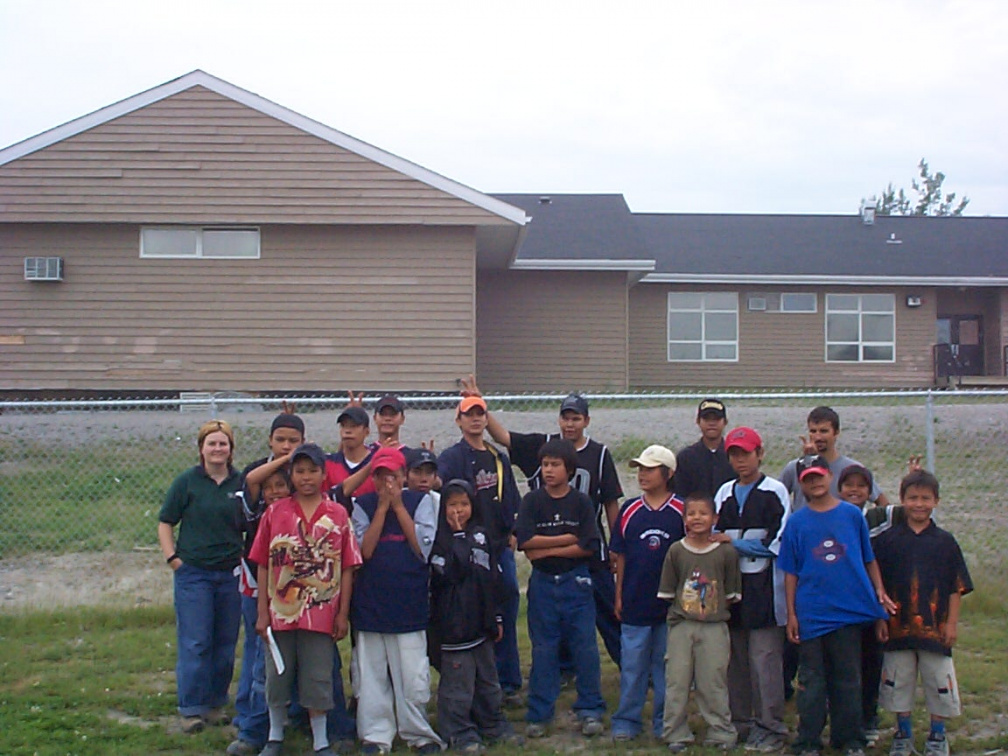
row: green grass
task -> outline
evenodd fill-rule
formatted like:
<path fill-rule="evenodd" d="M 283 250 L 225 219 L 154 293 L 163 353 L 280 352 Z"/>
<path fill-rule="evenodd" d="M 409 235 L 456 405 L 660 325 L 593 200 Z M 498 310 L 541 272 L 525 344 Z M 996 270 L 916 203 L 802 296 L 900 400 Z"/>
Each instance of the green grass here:
<path fill-rule="evenodd" d="M 221 754 L 233 735 L 225 728 L 212 728 L 191 737 L 171 731 L 175 720 L 175 632 L 170 607 L 148 607 L 121 612 L 107 609 L 82 609 L 0 615 L 0 752 L 3 756 L 74 754 L 84 755 L 169 753 L 186 754 Z M 956 661 L 965 714 L 949 726 L 954 753 L 976 753 L 1008 747 L 1008 735 L 1000 731 L 998 716 L 1008 708 L 1008 692 L 1003 671 L 1008 663 L 1008 627 L 1004 622 L 1006 609 L 1005 592 L 983 584 L 974 595 L 964 599 L 963 619 Z M 575 751 L 611 753 L 614 745 L 605 736 L 588 742 L 558 723 L 551 738 L 527 744 L 524 754 L 549 754 Z M 603 652 L 603 692 L 611 714 L 618 698 L 618 673 Z M 625 750 L 642 754 L 666 753 L 661 745 L 644 737 Z M 573 703 L 574 691 L 564 690 L 558 706 L 558 721 Z M 300 753 L 309 748 L 307 739 L 292 733 L 289 753 Z M 527 662 L 530 652 L 523 618 L 519 623 L 521 655 Z M 926 727 L 921 706 L 915 716 L 918 734 Z M 507 712 L 519 729 L 524 710 Z M 794 726 L 794 710 L 790 703 L 787 718 Z M 346 656 L 349 644 L 343 643 L 340 648 Z M 695 730 L 703 726 L 694 718 Z M 491 753 L 505 753 L 503 746 Z"/>

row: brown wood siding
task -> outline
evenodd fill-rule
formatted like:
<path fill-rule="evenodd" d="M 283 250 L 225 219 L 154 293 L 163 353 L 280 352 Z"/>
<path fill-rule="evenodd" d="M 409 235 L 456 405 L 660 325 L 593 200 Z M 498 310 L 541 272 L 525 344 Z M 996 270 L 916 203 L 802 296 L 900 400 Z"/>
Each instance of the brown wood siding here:
<path fill-rule="evenodd" d="M 199 86 L 192 88 L 0 166 L 0 221 L 142 223 L 288 223 L 507 224 L 505 220 L 467 202 Z"/>
<path fill-rule="evenodd" d="M 775 288 L 763 285 L 754 287 L 696 286 L 690 287 L 661 284 L 640 284 L 630 290 L 630 387 L 650 389 L 683 387 L 768 388 L 849 388 L 918 387 L 932 385 L 932 346 L 934 342 L 937 298 L 934 289 L 874 289 L 845 287 L 828 290 L 804 287 Z M 737 362 L 667 362 L 667 299 L 669 291 L 733 291 L 739 293 L 739 358 Z M 895 294 L 896 358 L 892 363 L 826 363 L 825 358 L 825 291 L 832 293 L 863 293 L 882 292 Z M 813 313 L 748 312 L 747 294 L 782 291 L 818 291 L 818 311 Z M 918 308 L 907 308 L 906 295 L 920 296 L 923 304 Z"/>
<path fill-rule="evenodd" d="M 456 377 L 474 370 L 475 241 L 473 228 L 334 226 L 263 226 L 260 260 L 139 259 L 139 226 L 0 224 L 0 389 L 291 390 L 344 392 L 349 389 L 454 390 Z M 23 257 L 37 255 L 65 257 L 65 281 L 57 283 L 23 281 Z"/>
<path fill-rule="evenodd" d="M 626 306 L 627 286 L 625 273 L 532 271 L 479 271 L 477 278 L 477 357 L 478 377 L 481 388 L 494 391 L 547 391 L 551 392 L 617 390 L 626 389 Z"/>

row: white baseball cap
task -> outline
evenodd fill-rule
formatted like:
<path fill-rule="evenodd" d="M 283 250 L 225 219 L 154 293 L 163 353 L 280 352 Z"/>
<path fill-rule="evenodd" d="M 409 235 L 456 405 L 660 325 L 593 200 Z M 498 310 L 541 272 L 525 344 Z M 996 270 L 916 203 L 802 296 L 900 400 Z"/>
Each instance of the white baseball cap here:
<path fill-rule="evenodd" d="M 664 446 L 658 445 L 651 445 L 645 449 L 639 456 L 633 459 L 629 463 L 631 467 L 653 467 L 664 466 L 669 468 L 672 473 L 676 468 L 676 458 L 673 452 Z"/>

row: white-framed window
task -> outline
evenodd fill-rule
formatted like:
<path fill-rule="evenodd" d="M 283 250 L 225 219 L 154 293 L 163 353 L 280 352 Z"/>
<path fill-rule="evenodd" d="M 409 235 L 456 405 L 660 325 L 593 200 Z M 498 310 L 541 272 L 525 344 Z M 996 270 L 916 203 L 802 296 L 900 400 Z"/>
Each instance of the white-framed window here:
<path fill-rule="evenodd" d="M 895 294 L 826 294 L 826 353 L 826 362 L 895 362 Z"/>
<path fill-rule="evenodd" d="M 813 292 L 782 292 L 780 300 L 780 311 L 787 313 L 817 313 L 817 294 Z"/>
<path fill-rule="evenodd" d="M 260 233 L 258 228 L 250 227 L 142 227 L 140 237 L 140 258 L 201 258 L 224 259 L 258 259 L 260 255 Z"/>
<path fill-rule="evenodd" d="M 716 361 L 733 362 L 738 360 L 738 292 L 668 292 L 667 329 L 668 338 L 667 355 L 668 362 L 693 361 Z"/>

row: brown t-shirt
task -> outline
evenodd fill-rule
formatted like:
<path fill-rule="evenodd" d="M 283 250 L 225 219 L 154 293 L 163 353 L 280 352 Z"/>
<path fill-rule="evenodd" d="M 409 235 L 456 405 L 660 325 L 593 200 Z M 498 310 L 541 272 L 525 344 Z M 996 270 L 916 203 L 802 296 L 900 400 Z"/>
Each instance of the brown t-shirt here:
<path fill-rule="evenodd" d="M 673 625 L 685 619 L 706 622 L 726 621 L 730 618 L 729 604 L 741 600 L 741 577 L 737 553 L 730 543 L 713 543 L 699 551 L 682 540 L 672 544 L 664 560 L 657 596 L 671 602 L 668 614 L 668 625 Z"/>

